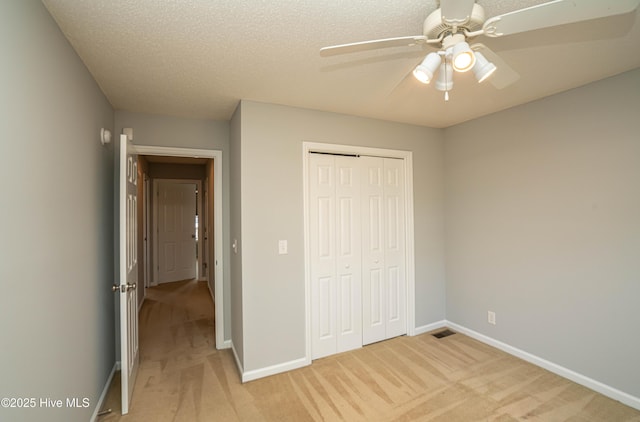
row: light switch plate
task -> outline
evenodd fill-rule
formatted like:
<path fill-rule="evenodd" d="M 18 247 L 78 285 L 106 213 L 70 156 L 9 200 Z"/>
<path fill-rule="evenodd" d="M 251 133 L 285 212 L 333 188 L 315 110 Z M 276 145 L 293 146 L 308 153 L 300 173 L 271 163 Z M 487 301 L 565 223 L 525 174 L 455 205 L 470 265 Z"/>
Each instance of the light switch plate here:
<path fill-rule="evenodd" d="M 287 240 L 279 240 L 278 247 L 278 253 L 282 255 L 283 254 L 287 254 L 288 252 L 288 244 Z"/>

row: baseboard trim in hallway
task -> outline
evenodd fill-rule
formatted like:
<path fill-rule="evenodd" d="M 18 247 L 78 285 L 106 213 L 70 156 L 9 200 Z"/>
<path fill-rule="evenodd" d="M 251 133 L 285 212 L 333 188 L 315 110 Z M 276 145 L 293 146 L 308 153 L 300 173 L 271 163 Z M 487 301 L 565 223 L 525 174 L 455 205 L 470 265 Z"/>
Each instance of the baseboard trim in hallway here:
<path fill-rule="evenodd" d="M 104 403 L 110 388 L 112 381 L 117 370 L 119 370 L 119 362 L 116 362 L 113 367 L 100 396 L 99 397 L 92 415 L 90 419 L 91 422 L 97 421 L 98 415 L 102 409 Z"/>

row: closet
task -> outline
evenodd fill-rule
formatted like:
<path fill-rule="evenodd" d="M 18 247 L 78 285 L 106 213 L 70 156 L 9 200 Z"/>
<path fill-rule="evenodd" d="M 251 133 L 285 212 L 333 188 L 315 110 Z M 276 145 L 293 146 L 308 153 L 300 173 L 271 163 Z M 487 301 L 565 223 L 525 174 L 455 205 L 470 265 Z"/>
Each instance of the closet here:
<path fill-rule="evenodd" d="M 311 309 L 311 346 L 313 359 L 357 348 L 375 342 L 406 334 L 406 263 L 405 238 L 406 234 L 405 213 L 405 173 L 403 159 L 364 156 L 309 153 L 309 202 Z"/>

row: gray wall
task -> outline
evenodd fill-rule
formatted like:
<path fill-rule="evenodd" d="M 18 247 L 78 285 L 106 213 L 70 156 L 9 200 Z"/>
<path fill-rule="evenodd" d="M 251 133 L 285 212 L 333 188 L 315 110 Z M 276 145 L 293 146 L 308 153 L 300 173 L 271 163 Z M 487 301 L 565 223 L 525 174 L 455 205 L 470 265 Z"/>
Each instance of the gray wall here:
<path fill-rule="evenodd" d="M 640 116 L 640 70 L 636 70 L 603 81 L 450 128 L 446 130 L 446 217 L 447 319 L 640 398 L 640 315 L 638 303 L 640 296 L 640 138 L 638 134 L 638 120 Z M 487 310 L 497 312 L 497 326 L 487 325 Z"/>
<path fill-rule="evenodd" d="M 413 151 L 416 278 L 416 325 L 421 326 L 444 319 L 444 274 L 443 215 L 444 206 L 443 185 L 443 134 L 440 130 L 289 107 L 241 101 L 241 187 L 233 191 L 241 195 L 242 302 L 244 369 L 249 371 L 302 358 L 305 354 L 305 322 L 302 157 L 302 141 L 312 141 Z M 290 253 L 278 256 L 277 247 L 279 239 L 288 239 Z"/>
<path fill-rule="evenodd" d="M 0 397 L 25 397 L 63 399 L 77 397 L 90 399 L 89 408 L 35 409 L 0 409 L 0 420 L 23 421 L 87 421 L 97 405 L 97 400 L 114 366 L 113 265 L 113 146 L 103 147 L 99 141 L 100 128 L 113 129 L 114 117 L 112 108 L 43 5 L 38 1 L 0 1 L 0 53 L 3 58 L 0 68 L 0 181 L 3 198 L 0 209 L 0 329 L 2 336 L 2 357 L 0 361 Z"/>
<path fill-rule="evenodd" d="M 229 129 L 229 122 L 199 119 L 194 119 L 130 112 L 118 110 L 115 114 L 115 125 L 117 134 L 122 133 L 122 127 L 133 128 L 133 143 L 139 145 L 223 150 L 223 154 L 228 147 Z"/>

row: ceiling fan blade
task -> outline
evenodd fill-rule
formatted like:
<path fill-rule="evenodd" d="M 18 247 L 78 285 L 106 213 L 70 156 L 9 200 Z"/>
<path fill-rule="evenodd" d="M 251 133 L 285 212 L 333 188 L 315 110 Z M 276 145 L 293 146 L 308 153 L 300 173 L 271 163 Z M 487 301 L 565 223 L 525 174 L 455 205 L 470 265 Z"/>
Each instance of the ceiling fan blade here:
<path fill-rule="evenodd" d="M 359 42 L 332 46 L 325 47 L 320 49 L 320 56 L 329 56 L 378 49 L 392 47 L 411 46 L 425 44 L 427 41 L 427 37 L 420 35 L 411 36 L 391 38 Z"/>
<path fill-rule="evenodd" d="M 640 0 L 617 0 L 613 1 L 593 0 L 556 0 L 550 2 L 522 9 L 490 18 L 484 23 L 483 28 L 484 35 L 495 37 L 577 22 L 617 15 L 631 12 L 637 8 Z"/>
<path fill-rule="evenodd" d="M 444 22 L 451 25 L 461 25 L 469 21 L 475 0 L 441 0 L 440 4 L 442 20 Z"/>
<path fill-rule="evenodd" d="M 476 43 L 470 47 L 475 51 L 479 51 L 484 55 L 486 59 L 493 63 L 497 68 L 495 72 L 488 80 L 495 88 L 502 89 L 516 82 L 521 76 L 497 54 L 485 45 L 480 43 Z"/>

